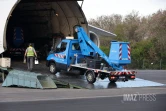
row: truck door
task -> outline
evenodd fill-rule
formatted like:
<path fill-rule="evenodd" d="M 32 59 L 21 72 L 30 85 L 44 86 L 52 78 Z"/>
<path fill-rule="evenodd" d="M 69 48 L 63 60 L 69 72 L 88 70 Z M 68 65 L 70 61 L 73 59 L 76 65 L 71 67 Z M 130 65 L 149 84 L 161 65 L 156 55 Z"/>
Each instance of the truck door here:
<path fill-rule="evenodd" d="M 80 58 L 83 58 L 80 47 L 79 43 L 76 41 L 72 41 L 70 44 L 70 49 L 69 47 L 70 50 L 68 56 L 68 61 L 67 59 L 68 65 L 73 64 L 76 62 L 72 60 L 74 59 L 73 58 L 75 54 L 79 55 L 77 57 L 77 62 L 79 63 L 80 62 Z M 73 63 L 72 64 L 72 62 L 73 62 Z"/>
<path fill-rule="evenodd" d="M 56 65 L 57 69 L 64 70 L 68 69 L 67 68 L 67 57 L 68 49 L 67 51 L 68 47 L 67 49 L 68 45 L 68 42 L 62 41 L 56 48 L 56 53 L 54 53 L 54 55 L 56 58 Z"/>

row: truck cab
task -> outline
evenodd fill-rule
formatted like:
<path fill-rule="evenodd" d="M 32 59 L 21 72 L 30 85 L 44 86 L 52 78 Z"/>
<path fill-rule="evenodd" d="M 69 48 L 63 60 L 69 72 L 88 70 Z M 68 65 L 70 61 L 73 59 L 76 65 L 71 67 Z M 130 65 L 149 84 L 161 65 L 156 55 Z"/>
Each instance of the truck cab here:
<path fill-rule="evenodd" d="M 74 63 L 76 58 L 75 58 L 77 55 L 77 62 L 79 63 L 82 57 L 83 58 L 85 57 L 82 55 L 79 43 L 80 42 L 76 39 L 65 39 L 63 40 L 59 43 L 60 44 L 55 47 L 57 48 L 53 48 L 53 49 L 50 53 L 47 58 L 47 63 L 45 64 L 49 67 L 49 71 L 53 74 L 54 74 L 59 71 L 62 70 L 67 70 L 71 63 Z"/>

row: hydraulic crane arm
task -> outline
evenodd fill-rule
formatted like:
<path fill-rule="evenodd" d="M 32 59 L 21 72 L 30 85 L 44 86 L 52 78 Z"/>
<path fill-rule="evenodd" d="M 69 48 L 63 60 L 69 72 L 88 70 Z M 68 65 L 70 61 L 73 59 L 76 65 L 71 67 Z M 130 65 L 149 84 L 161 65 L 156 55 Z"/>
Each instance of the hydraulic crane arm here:
<path fill-rule="evenodd" d="M 101 50 L 100 49 L 96 44 L 92 42 L 82 27 L 78 26 L 76 26 L 76 29 L 79 42 L 82 54 L 86 56 L 95 56 L 97 54 L 101 55 L 99 56 L 101 57 L 113 68 L 117 70 L 122 70 L 122 67 L 112 63 L 110 61 L 106 54 Z"/>

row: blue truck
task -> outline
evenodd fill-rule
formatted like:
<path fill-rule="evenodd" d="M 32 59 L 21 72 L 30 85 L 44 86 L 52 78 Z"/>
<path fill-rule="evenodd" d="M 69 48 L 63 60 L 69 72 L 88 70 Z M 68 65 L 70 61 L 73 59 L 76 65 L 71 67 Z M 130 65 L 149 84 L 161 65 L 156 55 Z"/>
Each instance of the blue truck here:
<path fill-rule="evenodd" d="M 111 82 L 115 82 L 118 80 L 127 81 L 130 79 L 135 79 L 135 75 L 136 73 L 135 71 L 131 71 L 126 69 L 126 65 L 127 65 L 131 63 L 130 48 L 129 42 L 122 42 L 112 41 L 111 44 L 110 50 L 109 57 L 95 44 L 92 42 L 84 30 L 81 26 L 75 26 L 75 30 L 77 34 L 77 39 L 66 39 L 62 40 L 59 44 L 55 49 L 55 50 L 51 51 L 47 58 L 47 63 L 45 64 L 49 67 L 49 71 L 53 74 L 62 70 L 70 72 L 79 72 L 79 74 L 84 75 L 85 75 L 87 80 L 90 84 L 95 82 L 97 78 L 104 79 L 108 78 Z"/>

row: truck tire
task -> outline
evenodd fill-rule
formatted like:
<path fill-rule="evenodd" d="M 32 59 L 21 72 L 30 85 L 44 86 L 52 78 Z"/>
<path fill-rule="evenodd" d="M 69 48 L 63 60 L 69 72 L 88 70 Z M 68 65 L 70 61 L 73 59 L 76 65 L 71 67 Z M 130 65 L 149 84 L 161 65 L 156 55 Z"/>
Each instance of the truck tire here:
<path fill-rule="evenodd" d="M 114 83 L 118 80 L 110 80 L 110 83 Z"/>
<path fill-rule="evenodd" d="M 94 72 L 90 70 L 91 71 L 87 71 L 86 74 L 86 78 L 88 82 L 89 83 L 93 84 L 96 80 L 95 73 Z"/>
<path fill-rule="evenodd" d="M 56 63 L 50 63 L 49 68 L 50 73 L 55 74 L 57 73 L 56 67 Z"/>

